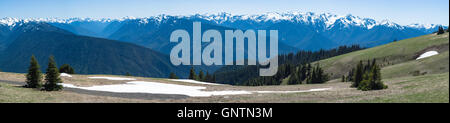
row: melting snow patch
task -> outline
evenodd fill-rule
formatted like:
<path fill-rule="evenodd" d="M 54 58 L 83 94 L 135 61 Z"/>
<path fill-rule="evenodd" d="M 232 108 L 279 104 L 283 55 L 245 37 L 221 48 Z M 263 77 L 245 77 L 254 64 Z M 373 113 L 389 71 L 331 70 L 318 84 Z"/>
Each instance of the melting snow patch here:
<path fill-rule="evenodd" d="M 155 82 L 137 81 L 134 81 L 130 82 L 125 83 L 127 84 L 107 85 L 87 87 L 79 87 L 69 84 L 61 84 L 65 87 L 82 89 L 87 90 L 101 91 L 121 93 L 142 93 L 165 94 L 176 94 L 185 95 L 193 97 L 206 97 L 216 95 L 226 95 L 247 94 L 251 94 L 250 92 L 244 91 L 201 91 L 207 87 L 195 86 L 188 86 L 172 84 L 159 83 Z"/>
<path fill-rule="evenodd" d="M 100 79 L 115 80 L 137 80 L 133 78 L 128 78 L 114 77 L 89 77 L 87 78 L 94 79 Z"/>
<path fill-rule="evenodd" d="M 207 87 L 197 86 L 190 86 L 171 84 L 159 83 L 155 82 L 137 81 L 133 81 L 131 82 L 127 82 L 126 84 L 106 85 L 87 87 L 80 87 L 69 84 L 60 83 L 65 87 L 71 88 L 75 88 L 87 90 L 101 91 L 121 93 L 141 93 L 164 94 L 174 94 L 185 95 L 193 97 L 204 97 L 224 95 L 239 95 L 243 94 L 264 93 L 298 93 L 303 92 L 324 91 L 332 88 L 313 89 L 302 91 L 246 91 L 242 90 L 240 91 L 203 91 Z"/>
<path fill-rule="evenodd" d="M 429 57 L 440 54 L 436 51 L 429 51 L 427 52 L 426 52 L 420 55 L 416 60 L 417 60 Z"/>
<path fill-rule="evenodd" d="M 202 82 L 194 80 L 186 79 L 169 79 L 167 80 L 181 82 L 191 83 L 198 84 L 213 85 L 224 85 L 222 84 L 210 83 L 206 82 Z"/>
<path fill-rule="evenodd" d="M 64 73 L 60 73 L 60 77 L 72 77 L 70 74 Z"/>

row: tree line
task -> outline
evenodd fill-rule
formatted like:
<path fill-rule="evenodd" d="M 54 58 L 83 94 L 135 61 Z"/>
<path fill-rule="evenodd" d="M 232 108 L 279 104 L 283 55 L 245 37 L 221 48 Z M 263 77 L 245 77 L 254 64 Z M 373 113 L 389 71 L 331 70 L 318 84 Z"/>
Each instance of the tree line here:
<path fill-rule="evenodd" d="M 343 82 L 350 81 L 352 82 L 351 87 L 356 88 L 359 90 L 365 91 L 374 90 L 379 90 L 388 88 L 388 86 L 384 84 L 381 80 L 382 79 L 380 69 L 376 62 L 376 58 L 372 60 L 367 60 L 366 64 L 364 64 L 362 60 L 348 73 L 347 77 L 343 75 L 342 80 Z"/>
<path fill-rule="evenodd" d="M 42 81 L 43 77 L 42 73 L 40 69 L 40 66 L 37 60 L 33 54 L 30 61 L 30 65 L 28 69 L 28 73 L 26 75 L 26 85 L 24 85 L 24 87 L 29 88 L 34 88 L 49 91 L 58 91 L 63 89 L 63 86 L 60 84 L 64 82 L 62 80 L 60 77 L 60 72 L 72 74 L 75 74 L 74 70 L 70 65 L 66 64 L 62 65 L 58 71 L 57 65 L 55 61 L 53 56 L 50 56 L 44 79 L 44 84 Z"/>
<path fill-rule="evenodd" d="M 323 70 L 318 63 L 316 66 L 312 67 L 310 63 L 301 65 L 296 65 L 288 63 L 287 64 L 283 64 L 280 66 L 276 75 L 272 76 L 257 77 L 244 82 L 242 85 L 249 86 L 253 86 L 274 85 L 279 85 L 283 83 L 283 82 L 287 80 L 287 84 L 291 85 L 300 84 L 316 84 L 323 83 L 329 80 L 328 76 Z"/>
<path fill-rule="evenodd" d="M 215 80 L 215 75 L 210 74 L 207 70 L 206 74 L 201 70 L 199 70 L 198 76 L 197 73 L 196 74 L 195 69 L 192 67 L 191 67 L 188 79 L 200 81 L 205 82 L 213 82 L 214 84 Z M 171 72 L 169 76 L 170 79 L 179 79 L 179 78 L 175 73 Z"/>
<path fill-rule="evenodd" d="M 434 33 L 437 33 L 437 35 L 444 34 L 445 32 L 444 28 L 441 26 L 439 26 L 438 29 L 438 31 Z M 446 31 L 449 32 L 448 27 Z"/>
<path fill-rule="evenodd" d="M 283 79 L 290 76 L 291 74 L 295 74 L 289 84 L 314 83 L 318 83 L 323 82 L 327 79 L 326 75 L 322 69 L 318 65 L 313 67 L 309 65 L 309 69 L 305 70 L 308 66 L 310 63 L 324 59 L 360 50 L 364 49 L 357 45 L 353 45 L 349 46 L 340 46 L 340 47 L 328 50 L 310 51 L 299 51 L 296 53 L 292 53 L 279 55 L 279 65 L 277 74 L 273 76 L 269 77 L 259 77 L 259 68 L 263 66 L 258 65 L 254 66 L 228 66 L 221 69 L 215 72 L 216 77 L 216 82 L 221 83 L 236 85 L 249 85 L 253 86 L 268 85 L 278 85 L 282 83 Z M 302 74 L 307 74 L 307 76 Z"/>

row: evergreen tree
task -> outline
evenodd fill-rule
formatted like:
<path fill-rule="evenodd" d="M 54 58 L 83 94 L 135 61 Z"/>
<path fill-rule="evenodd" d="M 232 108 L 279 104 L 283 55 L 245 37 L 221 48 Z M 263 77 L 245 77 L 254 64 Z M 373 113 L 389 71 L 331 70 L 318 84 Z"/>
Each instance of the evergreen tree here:
<path fill-rule="evenodd" d="M 133 76 L 128 72 L 127 73 L 126 71 L 125 76 Z"/>
<path fill-rule="evenodd" d="M 381 76 L 380 69 L 377 64 L 376 66 L 375 60 L 373 60 L 372 69 L 371 67 L 370 71 L 366 71 L 364 75 L 363 79 L 357 88 L 360 90 L 365 91 L 374 90 L 378 90 L 385 89 L 389 86 L 384 85 L 384 84 L 381 80 Z"/>
<path fill-rule="evenodd" d="M 34 55 L 32 55 L 31 58 L 30 65 L 28 70 L 28 74 L 26 76 L 26 83 L 25 87 L 30 88 L 41 88 L 42 86 L 41 82 L 42 80 L 42 73 L 41 73 L 39 64 Z"/>
<path fill-rule="evenodd" d="M 198 80 L 196 79 L 198 78 L 193 67 L 191 67 L 189 77 L 188 79 L 194 80 Z"/>
<path fill-rule="evenodd" d="M 355 69 L 353 76 L 354 76 L 353 83 L 351 86 L 352 87 L 358 87 L 360 82 L 363 80 L 363 71 L 364 73 L 363 68 L 363 64 L 361 60 Z"/>
<path fill-rule="evenodd" d="M 179 78 L 178 75 L 177 77 L 175 73 L 171 72 L 169 76 L 169 79 L 179 79 Z"/>
<path fill-rule="evenodd" d="M 388 88 L 388 86 L 387 85 L 383 85 L 385 84 L 380 80 L 382 80 L 381 76 L 380 67 L 379 69 L 378 65 L 374 65 L 372 69 L 372 78 L 370 78 L 374 81 L 370 84 L 372 84 L 372 86 L 371 90 L 379 90 Z"/>
<path fill-rule="evenodd" d="M 442 26 L 439 26 L 438 30 L 437 35 L 444 34 L 445 32 Z"/>
<path fill-rule="evenodd" d="M 348 73 L 347 78 L 346 76 L 346 81 L 353 81 L 353 79 L 355 68 L 352 68 Z"/>
<path fill-rule="evenodd" d="M 299 74 L 297 70 L 296 72 L 292 73 L 290 77 L 289 78 L 288 83 L 289 85 L 300 84 L 301 83 L 299 78 L 298 75 Z"/>
<path fill-rule="evenodd" d="M 45 82 L 44 88 L 45 90 L 50 91 L 57 91 L 62 89 L 63 88 L 61 84 L 60 86 L 59 83 L 62 83 L 62 81 L 59 76 L 60 76 L 60 74 L 57 68 L 57 66 L 53 56 L 50 56 L 47 70 L 45 78 L 46 84 Z"/>
<path fill-rule="evenodd" d="M 199 75 L 197 80 L 199 81 L 203 81 L 205 78 L 204 74 L 202 70 L 200 70 L 199 73 Z"/>
<path fill-rule="evenodd" d="M 211 81 L 209 82 L 214 82 L 215 84 L 216 80 L 216 74 L 213 74 L 213 77 Z"/>
<path fill-rule="evenodd" d="M 209 82 L 213 82 L 213 78 L 211 74 L 209 74 L 208 70 L 206 73 L 205 79 L 202 81 Z"/>
<path fill-rule="evenodd" d="M 74 74 L 75 74 L 74 69 L 68 64 L 64 64 L 59 68 L 59 72 L 61 73 Z"/>

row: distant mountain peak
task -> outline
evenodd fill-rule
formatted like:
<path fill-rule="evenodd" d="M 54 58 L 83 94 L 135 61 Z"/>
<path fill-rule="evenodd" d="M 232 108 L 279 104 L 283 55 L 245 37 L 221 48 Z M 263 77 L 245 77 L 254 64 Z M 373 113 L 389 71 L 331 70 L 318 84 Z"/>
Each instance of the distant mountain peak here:
<path fill-rule="evenodd" d="M 444 25 L 436 24 L 423 24 L 415 23 L 413 24 L 407 25 L 408 27 L 415 28 L 430 29 L 436 28 L 437 27 L 442 26 Z"/>
<path fill-rule="evenodd" d="M 6 18 L 0 19 L 0 25 L 4 25 L 12 27 L 20 23 L 37 22 L 60 23 L 87 22 L 99 22 L 108 23 L 114 21 L 119 21 L 136 20 L 143 24 L 147 24 L 151 22 L 155 22 L 156 24 L 160 24 L 171 17 L 176 18 L 190 18 L 201 19 L 218 24 L 228 23 L 232 23 L 238 21 L 252 21 L 257 23 L 266 22 L 275 23 L 283 21 L 287 21 L 295 23 L 302 23 L 312 25 L 321 25 L 322 30 L 329 30 L 333 28 L 337 25 L 344 28 L 353 27 L 355 26 L 365 28 L 369 30 L 376 26 L 385 26 L 393 28 L 402 29 L 406 28 L 427 29 L 433 29 L 441 25 L 433 24 L 419 24 L 401 25 L 388 20 L 377 21 L 373 19 L 368 18 L 364 18 L 350 14 L 344 15 L 339 15 L 331 13 L 323 13 L 319 14 L 312 12 L 288 11 L 290 12 L 269 12 L 262 14 L 250 14 L 236 15 L 229 13 L 225 12 L 221 12 L 213 14 L 199 14 L 179 16 L 174 16 L 162 14 L 156 16 L 144 17 L 135 17 L 129 16 L 121 18 L 104 18 L 100 19 L 86 18 L 70 18 L 66 19 L 54 18 L 35 18 L 21 19 L 8 17 Z"/>

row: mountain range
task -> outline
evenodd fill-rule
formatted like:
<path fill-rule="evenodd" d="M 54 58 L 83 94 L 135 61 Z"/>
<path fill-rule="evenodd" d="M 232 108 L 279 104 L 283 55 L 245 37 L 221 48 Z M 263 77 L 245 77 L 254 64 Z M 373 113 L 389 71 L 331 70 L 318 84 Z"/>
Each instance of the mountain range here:
<path fill-rule="evenodd" d="M 46 64 L 50 55 L 54 56 L 58 65 L 69 64 L 74 68 L 76 73 L 83 74 L 101 74 L 124 75 L 128 73 L 135 76 L 164 77 L 168 76 L 171 71 L 182 77 L 186 77 L 190 67 L 186 66 L 174 66 L 169 62 L 169 56 L 138 45 L 122 42 L 106 39 L 76 35 L 72 33 L 45 23 L 33 22 L 17 26 L 14 30 L 14 40 L 9 43 L 8 47 L 0 52 L 0 67 L 2 71 L 24 73 L 27 69 L 31 55 L 35 55 L 41 66 L 41 70 L 45 72 Z"/>
<path fill-rule="evenodd" d="M 318 14 L 310 12 L 305 13 L 295 12 L 277 13 L 276 12 L 256 15 L 233 15 L 228 13 L 208 14 L 199 14 L 187 16 L 182 16 L 160 15 L 156 16 L 139 18 L 131 17 L 126 17 L 118 19 L 100 19 L 80 18 L 58 19 L 53 18 L 49 19 L 24 19 L 8 18 L 0 19 L 0 28 L 11 28 L 22 23 L 33 22 L 45 22 L 56 27 L 69 31 L 75 34 L 116 40 L 128 42 L 140 45 L 167 54 L 169 53 L 166 47 L 171 47 L 168 43 L 168 38 L 173 30 L 178 29 L 185 29 L 192 30 L 192 21 L 200 21 L 206 27 L 218 27 L 221 29 L 239 29 L 243 30 L 252 29 L 256 30 L 261 29 L 265 30 L 272 29 L 279 30 L 280 50 L 289 49 L 285 52 L 291 52 L 291 50 L 310 50 L 329 49 L 344 45 L 359 44 L 366 47 L 372 47 L 388 43 L 394 40 L 400 40 L 408 38 L 415 37 L 436 31 L 438 27 L 443 25 L 431 24 L 426 25 L 422 24 L 401 25 L 387 20 L 377 21 L 373 19 L 349 15 L 342 16 L 328 13 Z M 286 53 L 282 50 L 281 53 Z"/>
<path fill-rule="evenodd" d="M 69 63 L 75 67 L 77 73 L 88 74 L 118 74 L 122 75 L 128 72 L 137 76 L 166 77 L 171 71 L 182 77 L 188 76 L 189 66 L 178 67 L 171 65 L 168 55 L 175 44 L 169 42 L 170 33 L 177 29 L 184 29 L 192 33 L 192 23 L 196 21 L 202 22 L 202 30 L 215 29 L 223 34 L 224 30 L 248 29 L 259 30 L 279 30 L 279 54 L 285 54 L 305 50 L 316 51 L 322 49 L 330 49 L 345 45 L 352 45 L 357 44 L 363 47 L 372 47 L 398 40 L 420 36 L 434 32 L 441 25 L 433 24 L 425 25 L 421 24 L 401 25 L 387 20 L 379 21 L 372 19 L 349 15 L 342 16 L 328 13 L 318 14 L 310 12 L 305 13 L 296 12 L 270 13 L 254 15 L 234 15 L 226 13 L 180 16 L 162 15 L 140 18 L 128 17 L 113 19 L 70 18 L 66 19 L 50 18 L 31 18 L 27 19 L 9 18 L 0 19 L 0 69 L 4 71 L 19 72 L 25 72 L 30 57 L 33 53 L 41 63 L 45 63 L 49 55 L 54 55 L 59 64 Z M 198 68 L 210 72 L 217 70 L 220 66 L 211 67 L 201 66 Z"/>

